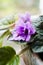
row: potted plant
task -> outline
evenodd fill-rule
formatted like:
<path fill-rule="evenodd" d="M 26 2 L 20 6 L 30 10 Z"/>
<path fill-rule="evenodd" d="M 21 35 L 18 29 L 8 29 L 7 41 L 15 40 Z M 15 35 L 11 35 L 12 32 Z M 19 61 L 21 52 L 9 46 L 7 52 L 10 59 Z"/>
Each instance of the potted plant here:
<path fill-rule="evenodd" d="M 24 14 L 20 14 L 17 18 L 13 17 L 15 18 L 8 20 L 8 18 L 6 23 L 6 21 L 2 22 L 0 22 L 0 31 L 5 30 L 5 31 L 0 37 L 0 46 L 1 44 L 0 49 L 0 65 L 19 65 L 20 57 L 21 56 L 23 55 L 23 58 L 26 64 L 27 65 L 37 65 L 36 62 L 36 61 L 33 55 L 35 52 L 35 54 L 43 52 L 43 16 L 38 16 L 40 17 L 36 20 L 31 20 L 31 18 L 30 14 L 26 13 Z M 5 37 L 7 37 L 7 42 L 9 40 L 11 42 L 21 46 L 22 49 L 17 55 L 16 52 L 12 47 L 8 46 L 6 46 L 2 47 L 2 44 Z M 0 19 L 0 21 L 1 21 L 1 20 Z M 33 22 L 32 23 L 32 21 L 33 21 Z"/>

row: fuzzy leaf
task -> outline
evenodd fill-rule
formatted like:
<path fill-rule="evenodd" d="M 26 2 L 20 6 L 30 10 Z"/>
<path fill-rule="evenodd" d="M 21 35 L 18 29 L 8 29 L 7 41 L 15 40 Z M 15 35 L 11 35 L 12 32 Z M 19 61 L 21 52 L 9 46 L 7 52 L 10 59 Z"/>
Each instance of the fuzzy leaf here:
<path fill-rule="evenodd" d="M 19 60 L 20 60 L 18 55 L 16 55 L 10 60 L 12 61 L 10 61 L 5 65 L 19 65 Z"/>
<path fill-rule="evenodd" d="M 36 33 L 37 31 L 37 36 L 34 40 L 32 45 L 31 46 L 31 47 L 33 51 L 33 52 L 38 53 L 43 52 L 43 22 L 42 22 L 36 27 L 37 29 Z"/>
<path fill-rule="evenodd" d="M 19 63 L 19 56 L 17 55 L 16 54 L 15 50 L 11 47 L 8 46 L 0 48 L 0 65 L 18 65 Z"/>
<path fill-rule="evenodd" d="M 9 30 L 6 30 L 0 37 L 0 46 L 1 48 L 4 38 L 11 34 Z"/>
<path fill-rule="evenodd" d="M 0 30 L 6 29 L 12 24 L 15 22 L 14 17 L 15 16 L 9 16 L 11 17 L 6 17 L 0 20 Z"/>

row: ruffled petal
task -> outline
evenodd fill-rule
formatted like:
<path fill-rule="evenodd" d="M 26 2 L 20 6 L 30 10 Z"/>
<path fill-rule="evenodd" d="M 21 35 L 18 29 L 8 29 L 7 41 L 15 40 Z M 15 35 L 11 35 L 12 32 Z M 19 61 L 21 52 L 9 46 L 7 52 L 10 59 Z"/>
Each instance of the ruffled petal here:
<path fill-rule="evenodd" d="M 24 37 L 20 36 L 16 37 L 13 39 L 16 41 L 24 40 L 23 41 L 25 40 Z"/>
<path fill-rule="evenodd" d="M 30 21 L 28 22 L 32 21 L 30 19 L 30 14 L 29 13 L 25 13 L 25 16 L 24 14 L 20 14 L 19 17 L 21 19 L 25 22 L 26 21 Z"/>
<path fill-rule="evenodd" d="M 26 38 L 26 42 L 30 41 L 31 36 L 29 34 Z"/>
<path fill-rule="evenodd" d="M 32 23 L 28 22 L 26 23 L 25 24 L 26 28 L 29 29 L 31 28 L 31 24 Z"/>
<path fill-rule="evenodd" d="M 34 26 L 33 25 L 30 29 L 30 34 L 35 34 L 36 31 Z"/>
<path fill-rule="evenodd" d="M 25 24 L 23 20 L 21 19 L 17 19 L 19 20 L 14 23 L 16 24 L 15 27 L 21 26 L 25 26 Z"/>

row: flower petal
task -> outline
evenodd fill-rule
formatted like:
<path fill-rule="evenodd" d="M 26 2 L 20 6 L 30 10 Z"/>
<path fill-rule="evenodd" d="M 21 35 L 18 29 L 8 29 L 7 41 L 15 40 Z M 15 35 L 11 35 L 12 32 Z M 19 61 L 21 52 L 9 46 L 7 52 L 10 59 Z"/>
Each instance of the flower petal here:
<path fill-rule="evenodd" d="M 30 29 L 31 27 L 31 23 L 30 22 L 26 22 L 25 24 L 26 28 Z"/>
<path fill-rule="evenodd" d="M 30 41 L 31 36 L 29 34 L 26 38 L 26 42 Z"/>
<path fill-rule="evenodd" d="M 36 31 L 33 25 L 30 30 L 30 34 L 34 34 Z"/>
<path fill-rule="evenodd" d="M 23 41 L 25 40 L 24 37 L 20 36 L 16 37 L 13 39 L 16 41 L 24 40 Z"/>
<path fill-rule="evenodd" d="M 20 19 L 14 23 L 17 25 L 14 26 L 25 26 L 25 24 L 23 20 L 21 19 Z"/>
<path fill-rule="evenodd" d="M 19 17 L 21 19 L 25 22 L 25 21 L 29 21 L 30 23 L 30 14 L 29 13 L 25 13 L 25 16 L 24 14 L 20 14 Z"/>

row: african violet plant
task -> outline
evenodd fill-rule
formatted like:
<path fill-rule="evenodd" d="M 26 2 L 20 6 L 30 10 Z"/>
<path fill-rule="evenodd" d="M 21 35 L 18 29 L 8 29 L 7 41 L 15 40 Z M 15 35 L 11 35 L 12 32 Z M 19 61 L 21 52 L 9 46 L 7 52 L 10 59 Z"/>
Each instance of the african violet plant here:
<path fill-rule="evenodd" d="M 32 51 L 34 53 L 38 53 L 43 52 L 43 16 L 39 16 L 39 19 L 35 20 L 36 21 L 31 20 L 31 18 L 30 14 L 26 13 L 24 14 L 20 14 L 18 17 L 18 19 L 15 19 L 15 17 L 13 18 L 7 19 L 9 18 L 5 19 L 7 18 L 0 20 L 0 31 L 5 30 L 5 31 L 0 37 L 0 46 L 1 44 L 0 49 L 0 65 L 19 65 L 20 55 L 22 54 L 29 49 L 31 50 L 29 51 Z M 3 40 L 6 36 L 7 38 L 7 40 L 12 41 L 14 43 L 21 44 L 19 45 L 23 45 L 27 46 L 23 49 L 21 51 L 19 54 L 16 54 L 16 52 L 12 47 L 8 46 L 2 47 Z"/>

